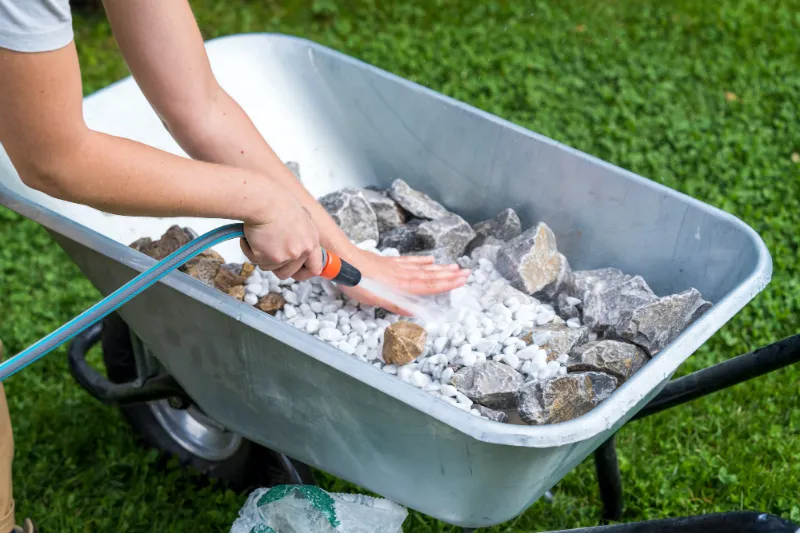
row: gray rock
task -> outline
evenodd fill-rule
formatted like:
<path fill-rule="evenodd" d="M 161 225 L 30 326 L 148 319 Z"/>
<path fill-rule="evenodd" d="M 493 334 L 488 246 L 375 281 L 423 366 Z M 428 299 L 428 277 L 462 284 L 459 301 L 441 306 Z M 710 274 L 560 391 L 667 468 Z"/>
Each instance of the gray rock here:
<path fill-rule="evenodd" d="M 634 277 L 627 274 L 616 268 L 603 268 L 601 269 L 577 271 L 573 272 L 571 283 L 567 286 L 567 291 L 570 296 L 584 300 L 587 291 L 600 291 L 604 288 L 610 286 L 617 285 Z"/>
<path fill-rule="evenodd" d="M 322 197 L 318 200 L 352 242 L 359 243 L 371 239 L 377 242 L 379 238 L 377 219 L 376 214 L 361 191 L 353 188 L 345 188 Z"/>
<path fill-rule="evenodd" d="M 440 248 L 432 250 L 424 250 L 413 252 L 405 253 L 401 255 L 426 256 L 433 256 L 436 264 L 451 264 L 456 263 L 454 259 L 446 249 Z"/>
<path fill-rule="evenodd" d="M 537 298 L 548 301 L 552 301 L 556 299 L 557 295 L 565 291 L 566 287 L 570 285 L 572 278 L 572 271 L 568 261 L 564 255 L 559 253 L 559 269 L 555 281 L 546 286 L 541 290 L 534 293 Z"/>
<path fill-rule="evenodd" d="M 557 359 L 561 354 L 568 354 L 577 347 L 588 341 L 589 329 L 584 326 L 577 328 L 570 328 L 563 324 L 557 324 L 551 323 L 544 326 L 535 328 L 520 338 L 529 344 L 532 343 L 534 336 L 538 336 L 537 334 L 546 332 L 550 333 L 549 340 L 540 346 L 547 354 L 547 360 L 550 361 Z"/>
<path fill-rule="evenodd" d="M 469 224 L 460 216 L 452 214 L 439 219 L 422 222 L 416 229 L 425 250 L 443 249 L 452 257 L 461 257 L 467 245 L 474 237 L 474 232 Z"/>
<path fill-rule="evenodd" d="M 491 420 L 504 423 L 508 422 L 508 416 L 505 412 L 496 410 L 490 409 L 478 404 L 477 403 L 474 407 L 481 415 Z"/>
<path fill-rule="evenodd" d="M 461 392 L 478 404 L 494 409 L 507 409 L 515 407 L 518 389 L 523 385 L 524 380 L 521 374 L 504 364 L 493 361 L 487 361 L 470 367 L 466 367 L 457 372 L 452 379 L 452 384 Z"/>
<path fill-rule="evenodd" d="M 597 331 L 603 331 L 619 323 L 623 316 L 648 303 L 656 302 L 658 299 L 641 276 L 635 276 L 627 280 L 616 283 L 608 284 L 604 283 L 585 293 L 583 312 L 583 323 Z"/>
<path fill-rule="evenodd" d="M 416 218 L 405 225 L 393 229 L 381 235 L 379 248 L 395 248 L 402 254 L 407 254 L 410 252 L 419 252 L 425 250 L 426 246 L 423 242 L 419 234 L 418 228 L 423 221 Z"/>
<path fill-rule="evenodd" d="M 298 180 L 301 180 L 300 169 L 299 163 L 293 161 L 289 161 L 285 163 L 286 166 Z"/>
<path fill-rule="evenodd" d="M 611 340 L 599 340 L 578 346 L 571 351 L 567 366 L 569 372 L 593 371 L 607 373 L 614 376 L 622 383 L 628 379 L 646 363 L 647 359 L 645 352 L 639 347 L 633 344 Z"/>
<path fill-rule="evenodd" d="M 450 214 L 447 209 L 424 193 L 414 190 L 405 182 L 401 179 L 398 179 L 393 182 L 391 187 L 388 192 L 389 196 L 403 208 L 414 216 L 418 218 L 433 220 L 447 216 Z"/>
<path fill-rule="evenodd" d="M 654 355 L 671 343 L 690 325 L 706 311 L 712 304 L 702 299 L 700 292 L 692 288 L 683 292 L 647 302 L 623 314 L 609 333 L 613 336 L 624 339 L 641 346 L 648 351 L 650 355 Z"/>
<path fill-rule="evenodd" d="M 379 232 L 382 234 L 403 225 L 406 221 L 406 217 L 405 213 L 387 193 L 374 191 L 369 189 L 363 189 L 362 191 L 365 197 L 376 214 Z"/>
<path fill-rule="evenodd" d="M 473 261 L 478 262 L 482 258 L 488 260 L 494 264 L 497 262 L 497 257 L 501 247 L 501 244 L 490 244 L 486 243 L 471 250 L 469 256 Z"/>
<path fill-rule="evenodd" d="M 532 381 L 524 385 L 517 393 L 518 412 L 521 419 L 529 424 L 536 425 L 564 422 L 578 417 L 590 411 L 595 406 L 591 377 L 585 374 L 569 374 L 545 381 Z"/>
<path fill-rule="evenodd" d="M 601 372 L 584 372 L 586 373 L 568 374 L 569 375 L 585 375 L 590 379 L 592 388 L 592 396 L 591 401 L 595 406 L 610 396 L 616 389 L 619 385 L 619 381 L 614 376 Z"/>
<path fill-rule="evenodd" d="M 560 317 L 566 320 L 572 318 L 580 318 L 580 310 L 581 304 L 572 303 L 568 301 L 571 297 L 565 291 L 561 291 L 556 297 L 553 302 L 555 310 Z"/>
<path fill-rule="evenodd" d="M 498 253 L 496 266 L 501 275 L 507 279 L 514 287 L 528 294 L 534 294 L 547 289 L 558 282 L 559 275 L 563 272 L 565 257 L 558 253 L 555 236 L 548 226 L 542 222 L 503 245 Z"/>
<path fill-rule="evenodd" d="M 513 209 L 508 208 L 492 219 L 476 223 L 472 227 L 475 232 L 476 236 L 466 249 L 468 253 L 474 249 L 487 243 L 490 238 L 492 241 L 506 242 L 516 237 L 521 234 L 521 224 L 519 218 Z"/>

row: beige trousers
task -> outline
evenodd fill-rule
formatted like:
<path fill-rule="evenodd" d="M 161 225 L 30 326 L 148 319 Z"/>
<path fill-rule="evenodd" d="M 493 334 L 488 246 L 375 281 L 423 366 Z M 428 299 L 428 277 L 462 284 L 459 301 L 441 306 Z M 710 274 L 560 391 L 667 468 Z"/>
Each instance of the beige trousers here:
<path fill-rule="evenodd" d="M 3 384 L 0 382 L 0 533 L 10 533 L 15 526 L 14 501 L 12 491 L 12 465 L 14 449 L 12 428 Z"/>

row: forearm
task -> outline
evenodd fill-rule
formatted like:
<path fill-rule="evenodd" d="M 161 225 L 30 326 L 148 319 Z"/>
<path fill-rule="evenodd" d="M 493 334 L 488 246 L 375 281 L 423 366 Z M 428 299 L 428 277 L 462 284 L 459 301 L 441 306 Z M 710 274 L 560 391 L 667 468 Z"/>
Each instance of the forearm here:
<path fill-rule="evenodd" d="M 234 166 L 255 171 L 270 177 L 287 189 L 310 214 L 320 236 L 320 244 L 335 252 L 346 260 L 351 260 L 358 250 L 325 210 L 283 163 L 259 133 L 243 109 L 223 90 L 219 89 L 202 115 L 174 123 L 170 130 L 173 136 L 183 149 L 194 158 L 204 161 Z"/>
<path fill-rule="evenodd" d="M 137 216 L 189 216 L 230 219 L 251 223 L 261 223 L 269 220 L 270 211 L 289 193 L 278 184 L 251 170 L 207 163 L 176 156 L 137 142 L 89 130 L 68 146 L 59 147 L 57 156 L 44 166 L 30 168 L 23 176 L 26 182 L 48 194 L 68 201 L 88 205 L 110 213 Z"/>

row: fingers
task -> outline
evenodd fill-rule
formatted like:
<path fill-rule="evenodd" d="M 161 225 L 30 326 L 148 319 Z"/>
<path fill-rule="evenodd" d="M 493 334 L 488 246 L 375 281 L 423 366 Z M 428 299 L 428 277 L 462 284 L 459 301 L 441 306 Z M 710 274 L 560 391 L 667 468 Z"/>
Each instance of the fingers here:
<path fill-rule="evenodd" d="M 304 281 L 313 278 L 317 276 L 310 271 L 304 266 L 297 270 L 291 277 L 296 281 Z"/>
<path fill-rule="evenodd" d="M 279 267 L 272 270 L 275 275 L 281 280 L 285 280 L 289 278 L 293 278 L 295 273 L 298 272 L 303 265 L 307 258 L 303 257 L 302 258 L 289 262 L 284 265 Z"/>
<path fill-rule="evenodd" d="M 318 243 L 316 246 L 307 257 L 303 267 L 310 272 L 312 276 L 319 276 L 322 272 L 324 266 L 322 262 L 322 252 L 321 248 Z"/>
<path fill-rule="evenodd" d="M 466 284 L 467 277 L 461 276 L 449 277 L 440 278 L 430 277 L 399 280 L 399 288 L 408 292 L 419 295 L 432 295 L 450 291 Z"/>

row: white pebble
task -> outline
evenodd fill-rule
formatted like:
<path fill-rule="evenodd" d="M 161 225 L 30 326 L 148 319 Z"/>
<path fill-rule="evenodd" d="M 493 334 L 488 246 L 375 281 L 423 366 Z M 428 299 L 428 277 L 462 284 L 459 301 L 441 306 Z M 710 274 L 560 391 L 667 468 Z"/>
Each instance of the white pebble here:
<path fill-rule="evenodd" d="M 367 332 L 367 327 L 363 320 L 356 319 L 351 321 L 350 325 L 351 325 L 352 329 L 362 335 Z"/>
<path fill-rule="evenodd" d="M 532 364 L 530 360 L 527 360 L 522 363 L 521 369 L 520 369 L 522 373 L 526 374 L 530 374 L 531 370 Z"/>
<path fill-rule="evenodd" d="M 297 309 L 294 305 L 287 303 L 283 308 L 284 315 L 289 319 L 295 318 L 298 314 Z"/>
<path fill-rule="evenodd" d="M 458 403 L 466 404 L 471 406 L 474 402 L 467 397 L 467 396 L 462 393 L 457 391 L 455 396 Z"/>
<path fill-rule="evenodd" d="M 458 402 L 454 405 L 462 410 L 462 411 L 469 412 L 471 411 L 471 404 L 467 404 Z"/>
<path fill-rule="evenodd" d="M 430 384 L 431 384 L 431 378 L 427 375 L 417 370 L 412 374 L 410 382 L 419 388 L 423 388 Z"/>
<path fill-rule="evenodd" d="M 293 326 L 294 326 L 299 329 L 305 329 L 306 325 L 307 325 L 308 319 L 304 317 L 300 316 L 298 316 L 293 322 Z"/>
<path fill-rule="evenodd" d="M 474 353 L 476 357 L 476 364 L 484 363 L 486 361 L 487 357 L 485 353 L 481 352 L 474 352 Z"/>
<path fill-rule="evenodd" d="M 481 416 L 480 411 L 479 411 L 476 409 L 471 409 L 470 412 L 473 416 L 477 416 L 479 417 Z"/>
<path fill-rule="evenodd" d="M 472 346 L 469 344 L 464 344 L 459 347 L 458 351 L 458 355 L 462 356 L 462 357 L 472 352 Z"/>
<path fill-rule="evenodd" d="M 483 272 L 490 273 L 494 270 L 494 266 L 492 264 L 488 259 L 484 258 L 479 258 L 478 262 L 480 267 L 480 268 Z"/>
<path fill-rule="evenodd" d="M 434 382 L 432 382 L 427 385 L 424 388 L 425 391 L 431 393 L 436 393 L 440 390 L 441 384 Z"/>
<path fill-rule="evenodd" d="M 478 344 L 482 340 L 482 336 L 478 330 L 475 329 L 470 331 L 467 335 L 466 339 L 468 343 L 474 346 Z"/>
<path fill-rule="evenodd" d="M 558 356 L 557 361 L 562 364 L 566 364 L 569 359 L 569 355 L 567 354 L 560 354 L 562 355 Z"/>
<path fill-rule="evenodd" d="M 598 335 L 597 333 L 592 331 L 592 332 L 589 333 L 588 340 L 591 341 L 595 341 L 598 339 Z"/>
<path fill-rule="evenodd" d="M 318 313 L 322 313 L 323 308 L 323 304 L 320 302 L 315 302 L 317 301 L 310 303 L 310 307 L 313 312 Z"/>
<path fill-rule="evenodd" d="M 580 328 L 581 326 L 580 320 L 576 317 L 567 320 L 566 323 L 567 327 L 574 329 Z"/>
<path fill-rule="evenodd" d="M 582 303 L 581 299 L 569 296 L 566 297 L 566 302 L 568 305 L 573 307 Z"/>
<path fill-rule="evenodd" d="M 343 336 L 342 332 L 336 329 L 332 328 L 322 328 L 319 332 L 320 339 L 327 341 L 333 341 L 333 342 L 341 340 Z"/>
<path fill-rule="evenodd" d="M 538 353 L 539 347 L 535 345 L 529 345 L 519 350 L 516 354 L 520 359 L 524 360 L 528 360 L 533 358 Z"/>
<path fill-rule="evenodd" d="M 339 349 L 348 354 L 353 355 L 355 351 L 355 347 L 353 345 L 346 341 L 341 341 L 338 345 Z"/>
<path fill-rule="evenodd" d="M 451 345 L 455 347 L 461 346 L 465 341 L 466 339 L 466 335 L 461 331 L 457 331 L 454 335 L 451 340 Z"/>
<path fill-rule="evenodd" d="M 409 381 L 411 377 L 415 370 L 415 367 L 407 364 L 398 368 L 397 372 L 397 376 L 401 379 L 405 381 Z"/>
<path fill-rule="evenodd" d="M 517 349 L 516 345 L 507 345 L 503 350 L 503 354 L 507 356 L 516 354 L 517 350 Z"/>
<path fill-rule="evenodd" d="M 337 326 L 337 323 L 333 321 L 327 320 L 324 320 L 320 321 L 320 327 L 323 329 L 333 328 L 334 330 Z"/>
<path fill-rule="evenodd" d="M 443 370 L 441 375 L 441 379 L 443 383 L 447 383 L 451 380 L 454 375 L 454 371 L 452 367 L 448 367 Z"/>
<path fill-rule="evenodd" d="M 324 305 L 322 311 L 327 314 L 328 313 L 334 313 L 342 306 L 332 302 Z"/>
<path fill-rule="evenodd" d="M 368 330 L 376 329 L 378 327 L 377 323 L 373 320 L 367 320 L 364 322 Z"/>
<path fill-rule="evenodd" d="M 394 375 L 397 373 L 397 369 L 396 365 L 390 364 L 383 366 L 383 371 L 384 371 L 390 374 Z"/>
<path fill-rule="evenodd" d="M 533 332 L 532 339 L 533 344 L 540 346 L 547 344 L 552 337 L 552 333 L 546 330 L 544 331 Z"/>
<path fill-rule="evenodd" d="M 437 337 L 433 342 L 432 346 L 435 353 L 442 353 L 447 345 L 448 341 L 447 337 Z"/>
<path fill-rule="evenodd" d="M 309 319 L 306 324 L 306 328 L 305 326 L 306 331 L 310 334 L 316 333 L 320 328 L 320 321 L 316 319 Z"/>
<path fill-rule="evenodd" d="M 388 327 L 390 324 L 391 323 L 384 319 L 376 319 L 376 323 L 377 327 L 382 328 Z"/>
<path fill-rule="evenodd" d="M 346 335 L 351 333 L 351 327 L 349 324 L 339 325 L 339 330 L 344 334 Z"/>
<path fill-rule="evenodd" d="M 252 293 L 247 293 L 244 298 L 244 301 L 248 304 L 252 306 L 254 306 L 258 303 L 258 299 L 256 295 Z"/>
<path fill-rule="evenodd" d="M 524 340 L 518 339 L 517 340 L 515 345 L 517 348 L 517 350 L 520 350 L 526 347 L 527 345 Z"/>
<path fill-rule="evenodd" d="M 504 354 L 504 362 L 513 369 L 515 370 L 519 368 L 520 362 L 519 358 L 515 354 L 511 353 L 512 354 Z"/>
<path fill-rule="evenodd" d="M 338 296 L 339 292 L 340 292 L 333 283 L 327 280 L 323 280 L 321 284 L 322 288 L 327 295 L 334 297 Z"/>
<path fill-rule="evenodd" d="M 567 368 L 565 367 L 560 367 L 558 370 L 558 375 L 560 375 L 562 376 L 567 374 Z"/>
<path fill-rule="evenodd" d="M 311 295 L 312 291 L 312 286 L 308 281 L 299 283 L 296 292 L 297 297 L 301 303 L 305 303 Z"/>
<path fill-rule="evenodd" d="M 293 292 L 287 289 L 284 289 L 281 294 L 287 303 L 294 305 L 299 305 L 299 299 L 297 295 Z"/>
<path fill-rule="evenodd" d="M 514 337 L 509 337 L 502 342 L 503 345 L 506 346 L 516 345 L 516 343 L 518 339 Z"/>
<path fill-rule="evenodd" d="M 255 283 L 257 284 L 251 284 L 245 285 L 245 290 L 246 294 L 252 294 L 257 295 L 259 291 L 260 292 L 262 287 L 261 284 Z"/>
<path fill-rule="evenodd" d="M 463 366 L 470 367 L 477 363 L 477 356 L 474 351 L 469 353 L 463 356 L 461 356 L 461 359 Z"/>
<path fill-rule="evenodd" d="M 509 318 L 510 319 L 514 313 L 504 305 L 500 303 L 496 303 L 491 306 L 489 310 L 492 314 Z"/>

